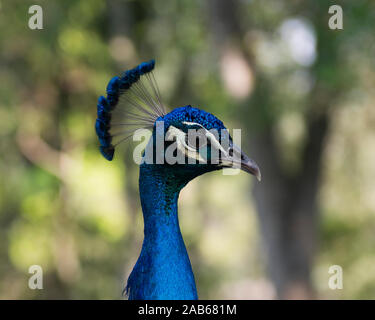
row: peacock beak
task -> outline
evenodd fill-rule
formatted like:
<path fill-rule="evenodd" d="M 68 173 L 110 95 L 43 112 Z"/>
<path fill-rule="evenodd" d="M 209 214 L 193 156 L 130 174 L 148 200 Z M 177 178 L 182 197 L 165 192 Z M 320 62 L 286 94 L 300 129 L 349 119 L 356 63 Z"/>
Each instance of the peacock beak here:
<path fill-rule="evenodd" d="M 239 168 L 244 171 L 253 175 L 257 178 L 258 181 L 261 181 L 261 173 L 259 168 L 255 161 L 251 159 L 243 152 L 242 152 L 240 148 L 233 144 L 231 144 L 228 150 L 228 154 L 229 158 L 225 159 L 227 161 L 221 161 L 224 165 L 224 167 Z"/>
<path fill-rule="evenodd" d="M 241 153 L 241 170 L 242 170 L 249 173 L 253 175 L 257 178 L 258 181 L 261 181 L 261 173 L 259 168 L 255 161 L 254 161 L 247 156 L 247 155 L 242 152 Z"/>

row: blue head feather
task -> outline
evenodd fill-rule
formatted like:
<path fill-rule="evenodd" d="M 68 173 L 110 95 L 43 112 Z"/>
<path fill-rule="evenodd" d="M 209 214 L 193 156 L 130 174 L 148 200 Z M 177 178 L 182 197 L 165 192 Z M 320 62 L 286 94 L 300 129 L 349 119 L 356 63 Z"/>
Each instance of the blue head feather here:
<path fill-rule="evenodd" d="M 219 132 L 219 131 L 226 129 L 222 121 L 220 120 L 212 114 L 203 110 L 195 108 L 190 105 L 186 106 L 177 108 L 173 110 L 165 116 L 158 119 L 160 121 L 164 121 L 167 127 L 170 125 L 180 126 L 181 122 L 192 122 L 200 124 L 208 130 L 215 129 Z"/>

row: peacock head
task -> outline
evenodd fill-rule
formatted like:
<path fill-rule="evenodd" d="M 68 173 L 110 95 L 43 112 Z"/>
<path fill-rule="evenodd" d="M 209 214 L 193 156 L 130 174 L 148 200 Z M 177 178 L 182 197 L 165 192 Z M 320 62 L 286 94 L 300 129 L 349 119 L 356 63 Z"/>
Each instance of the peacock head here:
<path fill-rule="evenodd" d="M 238 145 L 234 143 L 232 138 L 222 121 L 212 114 L 200 109 L 189 106 L 180 107 L 163 116 L 157 118 L 153 127 L 152 135 L 142 157 L 142 165 L 146 166 L 151 165 L 162 170 L 171 170 L 177 176 L 182 176 L 191 179 L 204 173 L 225 168 L 238 168 L 254 175 L 260 180 L 261 176 L 259 168 L 256 163 L 244 154 Z"/>
<path fill-rule="evenodd" d="M 115 149 L 120 143 L 127 140 L 131 137 L 135 140 L 146 142 L 144 150 L 140 158 L 140 166 L 155 171 L 171 172 L 176 177 L 188 181 L 199 175 L 208 172 L 225 168 L 234 168 L 243 170 L 261 179 L 261 174 L 258 165 L 244 153 L 221 121 L 212 114 L 189 105 L 177 108 L 167 113 L 161 99 L 158 87 L 152 72 L 155 62 L 151 60 L 123 73 L 121 77 L 114 77 L 107 86 L 107 98 L 101 96 L 98 101 L 98 117 L 96 123 L 96 131 L 99 138 L 101 154 L 108 160 L 112 160 Z"/>

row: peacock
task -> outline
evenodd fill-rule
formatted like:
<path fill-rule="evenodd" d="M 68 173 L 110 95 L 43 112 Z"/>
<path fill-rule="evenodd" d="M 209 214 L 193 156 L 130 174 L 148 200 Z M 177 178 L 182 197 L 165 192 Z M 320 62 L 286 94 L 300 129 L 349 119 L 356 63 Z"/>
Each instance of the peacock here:
<path fill-rule="evenodd" d="M 95 126 L 100 145 L 100 152 L 107 160 L 112 161 L 117 146 L 143 130 L 149 133 L 148 137 L 144 135 L 145 145 L 140 157 L 139 190 L 144 222 L 144 239 L 140 255 L 129 277 L 124 291 L 130 300 L 198 300 L 195 280 L 188 254 L 180 230 L 178 216 L 178 199 L 180 191 L 189 181 L 205 173 L 224 168 L 239 168 L 261 179 L 260 169 L 255 162 L 245 155 L 235 143 L 222 121 L 212 114 L 189 105 L 177 108 L 168 113 L 162 101 L 159 89 L 153 71 L 156 61 L 150 60 L 111 79 L 106 87 L 106 97 L 100 95 L 97 106 L 97 117 Z"/>

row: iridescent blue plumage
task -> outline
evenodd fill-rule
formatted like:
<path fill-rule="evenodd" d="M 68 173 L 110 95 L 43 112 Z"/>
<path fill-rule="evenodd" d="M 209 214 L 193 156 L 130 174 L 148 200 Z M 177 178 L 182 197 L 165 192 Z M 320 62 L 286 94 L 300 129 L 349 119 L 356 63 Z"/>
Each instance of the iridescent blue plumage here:
<path fill-rule="evenodd" d="M 219 131 L 223 129 L 226 129 L 222 121 L 221 121 L 216 117 L 212 114 L 200 109 L 192 107 L 190 104 L 186 106 L 177 108 L 173 110 L 169 113 L 162 117 L 157 120 L 165 121 L 165 126 L 168 127 L 172 124 L 176 125 L 185 121 L 188 122 L 195 122 L 200 124 L 208 130 L 215 129 Z"/>
<path fill-rule="evenodd" d="M 140 171 L 139 188 L 144 221 L 144 239 L 140 256 L 128 280 L 126 289 L 129 299 L 143 300 L 158 299 L 186 299 L 193 300 L 198 298 L 193 272 L 181 233 L 178 220 L 177 203 L 179 192 L 187 182 L 182 180 L 173 172 L 165 167 L 150 165 L 141 165 Z"/>
<path fill-rule="evenodd" d="M 223 123 L 212 114 L 188 105 L 175 109 L 168 113 L 165 112 L 157 85 L 152 73 L 154 66 L 154 59 L 123 73 L 120 77 L 113 77 L 107 85 L 107 97 L 99 96 L 97 108 L 96 132 L 100 143 L 100 151 L 107 160 L 112 160 L 116 146 L 129 137 L 134 130 L 122 128 L 139 124 L 152 130 L 152 136 L 149 143 L 153 155 L 166 157 L 167 151 L 158 149 L 156 139 L 161 134 L 163 147 L 171 146 L 173 139 L 177 141 L 184 158 L 194 159 L 202 157 L 201 150 L 197 145 L 189 146 L 188 129 L 202 129 L 208 138 L 211 129 L 215 129 L 219 136 L 211 136 L 207 148 L 208 152 L 206 160 L 212 160 L 211 152 L 216 148 L 222 151 L 219 162 L 202 163 L 188 162 L 179 164 L 159 163 L 143 161 L 140 166 L 139 189 L 144 220 L 144 240 L 140 256 L 128 280 L 126 289 L 129 299 L 198 299 L 197 291 L 193 272 L 179 226 L 177 204 L 180 191 L 190 181 L 201 174 L 226 167 L 233 167 L 232 158 L 228 155 L 237 151 Z M 241 168 L 260 178 L 259 167 L 241 152 Z M 228 145 L 221 144 L 223 137 L 229 137 Z M 157 131 L 158 124 L 162 124 L 162 133 Z M 142 79 L 147 79 L 150 91 Z M 120 108 L 125 101 L 125 109 Z M 126 115 L 125 119 L 119 116 Z M 133 106 L 135 110 L 129 110 Z M 166 138 L 172 136 L 172 140 Z"/>
<path fill-rule="evenodd" d="M 205 164 L 188 164 L 172 167 L 166 164 L 160 165 L 143 163 L 140 167 L 139 189 L 144 220 L 144 240 L 140 256 L 128 280 L 126 289 L 129 299 L 146 300 L 152 299 L 173 300 L 196 300 L 198 296 L 194 276 L 188 254 L 179 228 L 177 204 L 180 191 L 188 182 L 198 176 L 207 172 L 220 169 L 218 166 Z M 183 127 L 183 122 L 193 122 L 204 126 L 207 130 L 215 129 L 219 132 L 226 129 L 223 123 L 212 114 L 188 105 L 184 107 L 177 108 L 164 116 L 157 119 L 157 121 L 163 121 L 165 132 L 170 126 Z M 152 136 L 155 140 L 155 129 Z"/>

